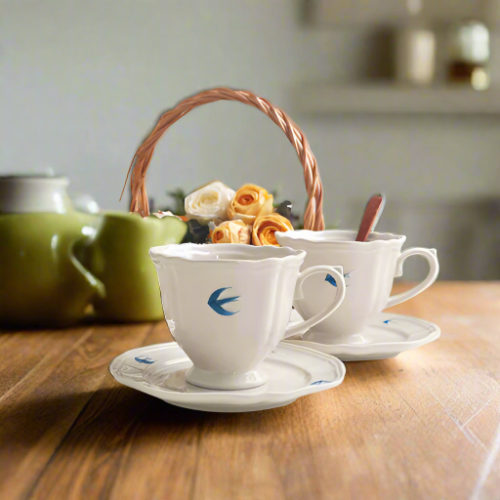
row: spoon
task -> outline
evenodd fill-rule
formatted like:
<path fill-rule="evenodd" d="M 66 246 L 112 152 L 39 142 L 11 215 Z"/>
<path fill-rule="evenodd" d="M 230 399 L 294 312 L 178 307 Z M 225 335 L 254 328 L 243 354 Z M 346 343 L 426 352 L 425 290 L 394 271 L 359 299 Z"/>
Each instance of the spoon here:
<path fill-rule="evenodd" d="M 383 194 L 376 194 L 371 197 L 366 206 L 365 211 L 360 226 L 356 239 L 356 241 L 365 242 L 369 236 L 370 232 L 374 230 L 381 216 L 385 206 L 386 200 L 386 196 Z"/>

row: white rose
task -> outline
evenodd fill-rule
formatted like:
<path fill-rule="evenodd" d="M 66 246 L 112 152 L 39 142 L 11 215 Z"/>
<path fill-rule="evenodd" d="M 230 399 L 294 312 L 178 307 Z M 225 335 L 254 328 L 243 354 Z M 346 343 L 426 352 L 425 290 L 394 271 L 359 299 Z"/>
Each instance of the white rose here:
<path fill-rule="evenodd" d="M 228 220 L 227 209 L 236 192 L 229 188 L 219 181 L 215 181 L 193 192 L 185 198 L 185 210 L 187 217 L 205 220 L 214 219 Z"/>

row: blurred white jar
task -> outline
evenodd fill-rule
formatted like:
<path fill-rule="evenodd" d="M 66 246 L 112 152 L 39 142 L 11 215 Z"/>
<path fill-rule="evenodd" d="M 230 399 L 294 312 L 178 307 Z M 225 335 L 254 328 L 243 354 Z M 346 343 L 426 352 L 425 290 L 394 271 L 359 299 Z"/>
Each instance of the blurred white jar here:
<path fill-rule="evenodd" d="M 429 85 L 434 81 L 436 56 L 436 39 L 435 35 L 431 30 L 421 29 L 405 29 L 398 31 L 396 37 L 396 78 L 398 82 L 415 85 Z"/>
<path fill-rule="evenodd" d="M 413 85 L 429 85 L 434 81 L 436 64 L 436 37 L 434 32 L 430 29 L 428 24 L 422 16 L 423 4 L 422 0 L 407 0 L 407 9 L 409 16 L 408 24 L 397 30 L 395 36 L 395 77 L 398 82 Z"/>

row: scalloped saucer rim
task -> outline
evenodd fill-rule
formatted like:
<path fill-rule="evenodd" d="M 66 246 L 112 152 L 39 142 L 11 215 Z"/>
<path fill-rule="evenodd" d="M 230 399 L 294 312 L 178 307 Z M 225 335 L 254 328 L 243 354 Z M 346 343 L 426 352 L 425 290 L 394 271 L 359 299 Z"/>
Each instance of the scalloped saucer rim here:
<path fill-rule="evenodd" d="M 171 404 L 195 410 L 217 412 L 239 412 L 256 411 L 284 406 L 303 396 L 335 387 L 341 384 L 344 379 L 346 371 L 345 366 L 340 360 L 330 355 L 302 346 L 280 343 L 263 362 L 263 370 L 268 372 L 269 382 L 262 386 L 253 389 L 237 390 L 211 390 L 193 386 L 185 381 L 185 373 L 193 364 L 176 342 L 168 342 L 129 350 L 116 357 L 109 365 L 109 372 L 119 383 L 161 399 Z"/>
<path fill-rule="evenodd" d="M 410 316 L 386 313 L 380 313 L 372 319 L 366 329 L 357 334 L 339 338 L 337 343 L 326 344 L 302 339 L 301 336 L 294 337 L 283 342 L 306 347 L 335 356 L 344 361 L 360 361 L 393 358 L 402 352 L 415 349 L 438 339 L 441 333 L 439 326 L 429 321 Z M 367 332 L 375 328 L 387 336 L 400 336 L 400 340 L 386 340 L 374 341 Z M 299 313 L 293 309 L 290 319 L 290 323 L 296 322 L 300 317 Z M 349 339 L 354 339 L 358 342 L 345 343 Z M 412 331 L 408 329 L 409 325 L 417 328 Z M 407 334 L 407 339 L 402 337 Z"/>

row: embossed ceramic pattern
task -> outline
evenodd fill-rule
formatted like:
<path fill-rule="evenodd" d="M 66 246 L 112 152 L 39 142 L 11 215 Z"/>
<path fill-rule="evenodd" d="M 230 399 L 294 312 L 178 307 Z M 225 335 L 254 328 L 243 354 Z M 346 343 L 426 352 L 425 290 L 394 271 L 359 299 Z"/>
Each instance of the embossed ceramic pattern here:
<path fill-rule="evenodd" d="M 303 250 L 307 253 L 302 269 L 322 264 L 343 266 L 347 289 L 345 299 L 336 312 L 325 319 L 305 335 L 304 339 L 319 343 L 332 343 L 343 337 L 362 331 L 371 319 L 385 309 L 407 300 L 422 292 L 436 280 L 440 270 L 435 249 L 412 248 L 400 251 L 407 237 L 388 233 L 371 233 L 367 242 L 355 242 L 356 232 L 343 230 L 313 231 L 302 230 L 275 234 L 281 245 Z M 428 261 L 430 267 L 428 276 L 420 284 L 409 290 L 394 296 L 390 296 L 394 278 L 403 275 L 403 264 L 407 257 L 416 255 L 423 257 Z M 324 304 L 325 296 L 330 288 L 337 289 L 328 277 L 315 276 L 304 285 L 305 300 L 295 306 L 302 317 L 307 318 L 316 313 Z"/>
<path fill-rule="evenodd" d="M 303 396 L 335 387 L 343 381 L 345 374 L 345 367 L 341 361 L 333 357 L 309 349 L 280 343 L 263 362 L 262 368 L 268 375 L 268 384 L 252 389 L 233 391 L 215 391 L 196 387 L 186 382 L 186 373 L 193 364 L 176 342 L 133 349 L 114 359 L 110 365 L 110 373 L 118 382 L 174 405 L 202 411 L 219 412 L 245 412 L 262 410 L 286 405 Z"/>
<path fill-rule="evenodd" d="M 359 361 L 385 359 L 394 357 L 402 352 L 415 349 L 438 339 L 440 335 L 440 328 L 434 323 L 408 316 L 385 313 L 381 313 L 372 318 L 362 332 L 345 337 L 338 341 L 333 341 L 327 344 L 303 340 L 299 337 L 288 340 L 285 342 L 295 345 L 317 350 L 324 353 L 336 356 L 343 361 Z M 294 324 L 302 319 L 295 309 L 290 318 L 290 323 Z"/>
<path fill-rule="evenodd" d="M 306 331 L 334 311 L 342 301 L 345 290 L 341 269 L 330 266 L 313 267 L 300 274 L 299 269 L 304 260 L 305 252 L 269 246 L 257 247 L 248 245 L 230 244 L 206 245 L 184 244 L 151 248 L 150 253 L 157 270 L 166 320 L 172 334 L 194 364 L 187 376 L 189 382 L 198 386 L 214 389 L 236 389 L 258 387 L 266 382 L 266 374 L 261 369 L 262 362 L 282 338 Z M 324 277 L 327 273 L 332 274 L 338 282 L 338 293 L 332 287 L 327 292 L 324 306 L 312 317 L 300 324 L 287 328 L 292 303 L 300 303 L 302 298 L 302 285 L 311 276 L 319 274 Z"/>

